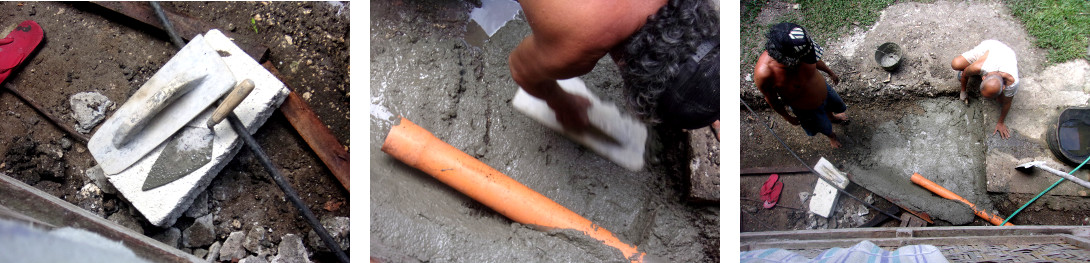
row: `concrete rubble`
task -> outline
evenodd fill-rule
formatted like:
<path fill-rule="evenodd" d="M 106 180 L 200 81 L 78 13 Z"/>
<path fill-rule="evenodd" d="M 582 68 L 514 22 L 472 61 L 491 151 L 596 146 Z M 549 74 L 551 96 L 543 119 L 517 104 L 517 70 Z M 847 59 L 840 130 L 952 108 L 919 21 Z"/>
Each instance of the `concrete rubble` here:
<path fill-rule="evenodd" d="M 78 132 L 86 134 L 105 119 L 106 111 L 113 106 L 113 102 L 107 97 L 97 92 L 81 92 L 71 96 L 69 100 L 72 112 L 72 116 L 78 123 L 74 126 Z"/>

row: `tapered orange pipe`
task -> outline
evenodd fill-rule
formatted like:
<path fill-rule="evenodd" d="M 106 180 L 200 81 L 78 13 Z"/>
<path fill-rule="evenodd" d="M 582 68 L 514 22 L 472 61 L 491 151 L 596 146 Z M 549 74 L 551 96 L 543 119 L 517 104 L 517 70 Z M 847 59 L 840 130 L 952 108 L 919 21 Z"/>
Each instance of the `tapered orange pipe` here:
<path fill-rule="evenodd" d="M 912 182 L 917 184 L 944 198 L 959 201 L 968 205 L 969 205 L 976 215 L 988 221 L 994 225 L 1001 225 L 1005 220 L 998 216 L 990 214 L 983 210 L 979 210 L 974 204 L 934 182 L 927 179 L 918 173 L 914 173 L 911 178 Z M 1002 226 L 1014 226 L 1013 224 L 1008 222 Z"/>
<path fill-rule="evenodd" d="M 645 254 L 638 251 L 637 247 L 624 243 L 610 232 L 548 198 L 435 137 L 430 132 L 401 117 L 400 124 L 392 127 L 381 149 L 383 151 L 397 159 L 432 176 L 468 196 L 519 223 L 561 229 L 574 229 L 618 249 L 632 262 L 643 262 Z"/>

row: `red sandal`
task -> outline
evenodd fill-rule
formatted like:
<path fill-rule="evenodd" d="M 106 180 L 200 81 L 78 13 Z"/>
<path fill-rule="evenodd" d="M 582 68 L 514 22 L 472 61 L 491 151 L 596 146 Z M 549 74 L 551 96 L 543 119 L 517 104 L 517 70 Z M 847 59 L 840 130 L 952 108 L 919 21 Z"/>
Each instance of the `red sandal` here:
<path fill-rule="evenodd" d="M 44 36 L 44 32 L 38 24 L 30 19 L 22 22 L 4 38 L 0 40 L 0 84 L 11 74 L 12 70 L 17 67 L 37 48 Z"/>
<path fill-rule="evenodd" d="M 778 202 L 783 186 L 783 182 L 779 181 L 778 174 L 772 174 L 766 181 L 763 185 L 760 192 L 761 198 L 764 202 L 763 207 L 769 209 L 775 206 Z"/>

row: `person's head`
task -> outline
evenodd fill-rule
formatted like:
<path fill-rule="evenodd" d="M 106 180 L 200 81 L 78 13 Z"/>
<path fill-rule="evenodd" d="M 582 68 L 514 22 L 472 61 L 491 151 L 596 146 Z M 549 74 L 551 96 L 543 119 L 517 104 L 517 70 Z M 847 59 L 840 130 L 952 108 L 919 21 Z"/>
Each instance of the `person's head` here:
<path fill-rule="evenodd" d="M 717 12 L 708 0 L 672 0 L 650 17 L 647 22 L 625 42 L 619 65 L 625 84 L 629 104 L 647 122 L 685 129 L 692 129 L 707 126 L 719 118 L 719 18 Z"/>
<path fill-rule="evenodd" d="M 804 28 L 796 24 L 784 22 L 773 26 L 766 35 L 767 38 L 765 48 L 771 58 L 788 67 L 794 67 L 801 63 L 813 64 L 818 62 L 821 58 L 823 49 L 813 41 L 808 31 Z"/>
<path fill-rule="evenodd" d="M 987 98 L 996 98 L 997 95 L 1000 94 L 1004 87 L 1005 86 L 1004 81 L 1001 75 L 997 73 L 992 73 L 984 76 L 982 80 L 980 85 L 980 89 L 981 95 Z"/>

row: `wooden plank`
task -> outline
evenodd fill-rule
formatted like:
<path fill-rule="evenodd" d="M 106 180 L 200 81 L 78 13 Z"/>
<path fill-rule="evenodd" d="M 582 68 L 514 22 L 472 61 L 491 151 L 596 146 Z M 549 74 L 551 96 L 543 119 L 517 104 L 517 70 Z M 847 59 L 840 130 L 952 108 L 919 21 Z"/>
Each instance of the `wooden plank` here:
<path fill-rule="evenodd" d="M 0 172 L 0 204 L 10 210 L 52 226 L 78 228 L 97 233 L 106 238 L 119 241 L 125 246 L 133 250 L 136 255 L 154 262 L 200 262 L 204 260 L 163 243 L 96 215 L 68 202 L 37 189 Z"/>
<path fill-rule="evenodd" d="M 742 168 L 740 172 L 741 175 L 755 175 L 778 174 L 808 173 L 811 171 L 807 167 L 787 166 L 779 166 L 777 167 L 760 167 Z"/>
<path fill-rule="evenodd" d="M 147 2 L 115 2 L 97 1 L 92 3 L 113 11 L 164 31 L 166 31 Z M 202 34 L 216 27 L 206 22 L 181 14 L 167 10 L 164 6 L 164 12 L 171 23 L 179 37 L 188 40 L 197 35 Z M 268 49 L 265 45 L 251 43 L 226 30 L 221 30 L 224 34 L 230 38 L 251 57 L 258 61 L 263 61 L 268 53 Z"/>
<path fill-rule="evenodd" d="M 301 136 L 326 165 L 346 190 L 349 190 L 350 163 L 349 155 L 344 147 L 337 139 L 332 132 L 318 117 L 296 92 L 292 91 L 281 105 L 280 110 Z M 271 62 L 264 62 L 263 66 L 283 82 L 278 71 Z"/>

